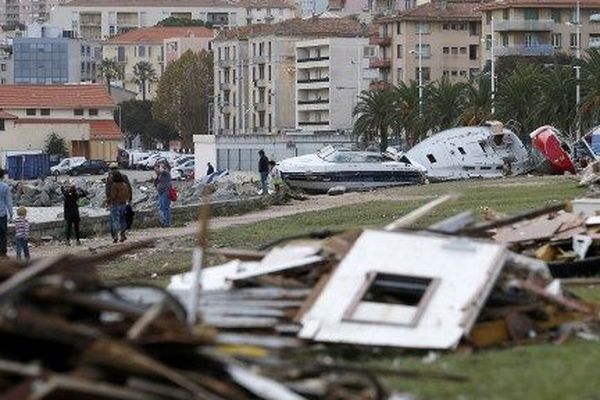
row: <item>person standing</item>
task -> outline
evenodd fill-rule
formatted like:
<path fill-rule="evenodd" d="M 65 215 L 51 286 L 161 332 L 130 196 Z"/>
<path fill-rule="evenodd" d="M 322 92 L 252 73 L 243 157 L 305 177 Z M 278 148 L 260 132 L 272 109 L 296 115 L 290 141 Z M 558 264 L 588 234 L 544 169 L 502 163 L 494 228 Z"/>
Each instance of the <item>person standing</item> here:
<path fill-rule="evenodd" d="M 105 189 L 106 199 L 108 200 L 111 192 L 111 188 L 113 181 L 113 174 L 116 172 L 120 174 L 124 181 L 129 187 L 131 194 L 132 192 L 131 185 L 127 175 L 119 171 L 117 163 L 114 162 L 109 165 L 109 170 L 106 181 Z M 127 201 L 131 202 L 131 198 Z"/>
<path fill-rule="evenodd" d="M 110 207 L 110 213 L 111 233 L 114 244 L 119 241 L 124 242 L 126 239 L 125 233 L 127 228 L 125 216 L 127 203 L 128 203 L 131 197 L 131 191 L 130 187 L 122 175 L 119 171 L 114 171 L 112 177 L 111 190 L 107 200 Z"/>
<path fill-rule="evenodd" d="M 0 168 L 0 257 L 5 258 L 7 255 L 7 230 L 8 222 L 11 222 L 13 217 L 12 200 L 12 195 L 10 186 L 4 182 L 5 171 Z"/>
<path fill-rule="evenodd" d="M 29 223 L 26 217 L 27 213 L 27 209 L 21 206 L 17 210 L 17 217 L 14 222 L 15 230 L 15 241 L 16 255 L 19 260 L 23 257 L 29 262 L 30 256 L 28 243 L 29 233 Z"/>
<path fill-rule="evenodd" d="M 161 227 L 170 227 L 172 218 L 171 215 L 171 200 L 172 180 L 168 163 L 164 162 L 159 162 L 155 168 L 155 172 L 157 176 L 155 180 L 155 185 L 158 195 L 158 208 Z"/>
<path fill-rule="evenodd" d="M 81 189 L 72 184 L 66 188 L 61 186 L 61 191 L 63 195 L 64 203 L 64 216 L 66 224 L 66 237 L 67 245 L 71 244 L 70 240 L 72 235 L 72 231 L 74 230 L 75 237 L 77 246 L 81 244 L 80 239 L 80 218 L 78 202 L 80 198 L 86 197 L 86 193 Z"/>
<path fill-rule="evenodd" d="M 258 169 L 260 174 L 262 189 L 262 195 L 268 195 L 268 188 L 269 166 L 269 160 L 266 156 L 263 149 L 258 152 L 259 156 Z"/>
<path fill-rule="evenodd" d="M 207 165 L 207 170 L 206 175 L 209 176 L 213 174 L 214 172 L 214 168 L 210 162 L 208 162 Z"/>

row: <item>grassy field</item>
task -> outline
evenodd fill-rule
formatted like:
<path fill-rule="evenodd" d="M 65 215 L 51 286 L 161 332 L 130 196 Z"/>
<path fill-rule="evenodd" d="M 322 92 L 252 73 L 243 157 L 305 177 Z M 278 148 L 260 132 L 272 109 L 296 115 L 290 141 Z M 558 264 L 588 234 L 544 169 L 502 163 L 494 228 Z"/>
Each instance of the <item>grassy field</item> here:
<path fill-rule="evenodd" d="M 424 371 L 442 371 L 465 375 L 469 380 L 464 383 L 450 383 L 445 381 L 390 378 L 388 383 L 392 388 L 417 395 L 419 399 L 519 399 L 538 400 L 561 399 L 600 399 L 600 388 L 597 379 L 600 374 L 600 346 L 596 343 L 573 340 L 561 345 L 546 344 L 484 351 L 473 354 L 444 354 L 432 363 L 423 363 L 423 354 L 406 354 L 395 351 L 383 351 L 376 355 L 355 351 L 349 358 L 347 353 L 342 360 L 360 365 L 393 366 Z M 493 182 L 483 181 L 457 182 L 406 188 L 394 193 L 424 197 L 420 200 L 402 201 L 378 201 L 272 219 L 263 222 L 212 231 L 210 241 L 212 246 L 253 248 L 281 237 L 327 229 L 336 230 L 359 226 L 380 227 L 427 201 L 426 197 L 448 193 L 462 194 L 460 199 L 439 209 L 418 224 L 424 225 L 465 210 L 473 210 L 479 214 L 487 207 L 501 213 L 513 213 L 582 196 L 585 190 L 577 187 L 575 181 L 561 177 L 546 177 Z M 155 283 L 166 283 L 169 274 L 189 270 L 190 250 L 193 242 L 192 238 L 181 238 L 174 241 L 169 249 L 150 253 L 140 259 L 122 259 L 118 264 L 107 266 L 102 273 L 109 279 L 148 278 L 150 274 L 158 274 Z M 576 290 L 587 298 L 600 301 L 600 289 L 587 287 Z M 139 273 L 140 261 L 145 257 L 152 262 L 144 263 L 143 275 Z"/>

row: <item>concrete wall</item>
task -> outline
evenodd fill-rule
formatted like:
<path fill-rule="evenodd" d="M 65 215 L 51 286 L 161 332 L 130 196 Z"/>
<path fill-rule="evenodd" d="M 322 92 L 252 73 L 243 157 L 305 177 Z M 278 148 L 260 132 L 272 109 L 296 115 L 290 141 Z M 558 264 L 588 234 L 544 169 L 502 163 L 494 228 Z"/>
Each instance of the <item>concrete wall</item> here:
<path fill-rule="evenodd" d="M 218 169 L 223 169 L 249 171 L 257 171 L 258 151 L 262 148 L 269 159 L 280 161 L 287 158 L 313 153 L 326 145 L 343 146 L 349 147 L 354 142 L 349 135 L 321 135 L 307 134 L 304 135 L 194 135 L 196 162 L 196 177 L 200 178 L 206 174 L 206 162 L 210 161 Z"/>

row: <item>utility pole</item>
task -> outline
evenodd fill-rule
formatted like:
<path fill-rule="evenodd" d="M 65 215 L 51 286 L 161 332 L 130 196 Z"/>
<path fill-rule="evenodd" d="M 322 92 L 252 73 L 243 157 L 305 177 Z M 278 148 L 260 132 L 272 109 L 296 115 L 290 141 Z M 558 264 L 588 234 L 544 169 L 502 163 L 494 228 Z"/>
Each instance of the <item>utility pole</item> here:
<path fill-rule="evenodd" d="M 576 7 L 576 55 L 577 65 L 575 66 L 576 76 L 576 110 L 577 114 L 576 119 L 576 139 L 579 140 L 581 135 L 580 128 L 581 130 L 580 123 L 579 111 L 580 103 L 580 78 L 581 68 L 580 64 L 581 54 L 581 39 L 580 0 L 577 0 Z"/>
<path fill-rule="evenodd" d="M 494 38 L 495 34 L 495 28 L 493 12 L 492 11 L 491 22 L 491 43 L 490 43 L 491 61 L 491 111 L 493 116 L 495 113 L 495 88 L 496 84 L 495 67 L 495 42 Z"/>
<path fill-rule="evenodd" d="M 418 75 L 419 97 L 419 116 L 422 116 L 423 100 L 423 90 L 422 61 L 423 55 L 422 44 L 423 22 L 419 22 L 418 43 L 419 48 L 418 59 Z"/>

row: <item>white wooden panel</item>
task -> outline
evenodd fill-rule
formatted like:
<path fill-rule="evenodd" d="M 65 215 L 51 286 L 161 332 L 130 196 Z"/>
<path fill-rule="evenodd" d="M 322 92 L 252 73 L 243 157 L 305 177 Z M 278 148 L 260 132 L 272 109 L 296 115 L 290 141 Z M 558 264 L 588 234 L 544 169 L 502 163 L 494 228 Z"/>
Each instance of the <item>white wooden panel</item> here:
<path fill-rule="evenodd" d="M 507 252 L 502 245 L 460 239 L 423 236 L 405 233 L 394 233 L 375 231 L 365 231 L 335 271 L 324 290 L 302 320 L 303 327 L 299 337 L 320 341 L 418 348 L 449 348 L 456 345 L 464 333 L 470 330 L 502 267 Z M 423 311 L 416 326 L 395 326 L 387 324 L 363 323 L 342 321 L 344 314 L 351 306 L 365 281 L 365 275 L 371 271 L 435 279 L 439 279 L 439 284 Z"/>
<path fill-rule="evenodd" d="M 413 306 L 377 303 L 364 301 L 359 303 L 352 315 L 349 319 L 357 321 L 386 323 L 391 324 L 402 324 L 407 325 L 412 323 L 417 313 L 418 308 Z"/>

